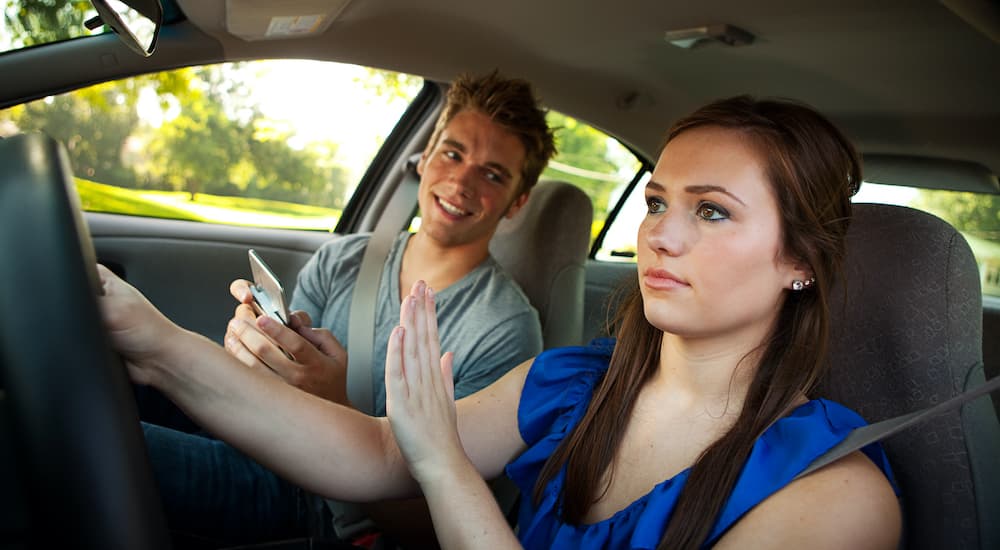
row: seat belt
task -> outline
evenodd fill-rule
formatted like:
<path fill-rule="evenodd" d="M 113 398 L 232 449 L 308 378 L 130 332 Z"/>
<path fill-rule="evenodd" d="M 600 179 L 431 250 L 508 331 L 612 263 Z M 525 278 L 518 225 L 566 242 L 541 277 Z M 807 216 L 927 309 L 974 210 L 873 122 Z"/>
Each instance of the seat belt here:
<path fill-rule="evenodd" d="M 416 154 L 410 157 L 404 165 L 404 176 L 377 223 L 364 253 L 355 284 L 351 304 L 348 333 L 347 396 L 353 408 L 370 415 L 374 415 L 372 373 L 377 297 L 385 262 L 394 240 L 411 220 L 417 201 L 419 178 L 416 172 L 416 165 L 420 157 Z"/>
<path fill-rule="evenodd" d="M 1000 390 L 1000 376 L 995 376 L 979 386 L 965 391 L 933 406 L 854 429 L 845 439 L 817 458 L 801 473 L 795 479 L 802 477 L 870 444 L 895 434 L 905 429 L 923 422 L 932 417 L 955 408 L 984 395 Z M 976 367 L 983 366 L 979 363 Z"/>

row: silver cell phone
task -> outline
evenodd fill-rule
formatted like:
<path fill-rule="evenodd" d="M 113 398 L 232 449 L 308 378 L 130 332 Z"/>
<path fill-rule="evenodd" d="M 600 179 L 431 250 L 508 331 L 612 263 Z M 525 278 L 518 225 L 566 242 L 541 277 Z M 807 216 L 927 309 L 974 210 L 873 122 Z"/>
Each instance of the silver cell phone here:
<path fill-rule="evenodd" d="M 286 325 L 290 318 L 282 285 L 274 273 L 254 249 L 249 249 L 248 253 L 253 281 L 250 288 L 254 299 L 253 306 L 258 315 L 266 315 Z"/>

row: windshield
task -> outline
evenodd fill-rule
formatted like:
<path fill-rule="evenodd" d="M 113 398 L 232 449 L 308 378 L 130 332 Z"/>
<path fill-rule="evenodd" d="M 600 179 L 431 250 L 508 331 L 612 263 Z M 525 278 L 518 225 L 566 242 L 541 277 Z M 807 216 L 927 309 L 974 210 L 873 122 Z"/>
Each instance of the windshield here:
<path fill-rule="evenodd" d="M 89 1 L 53 0 L 4 0 L 3 20 L 0 20 L 0 51 L 5 52 L 12 50 L 70 39 L 106 31 L 103 27 L 94 32 L 87 30 L 83 22 L 97 14 Z"/>
<path fill-rule="evenodd" d="M 2 4 L 3 8 L 3 16 L 0 20 L 0 54 L 19 49 L 91 35 L 113 32 L 106 27 L 100 27 L 93 31 L 88 30 L 84 25 L 85 21 L 97 15 L 96 11 L 89 0 L 4 0 Z M 172 0 L 162 1 L 165 23 L 178 19 L 181 15 Z"/>

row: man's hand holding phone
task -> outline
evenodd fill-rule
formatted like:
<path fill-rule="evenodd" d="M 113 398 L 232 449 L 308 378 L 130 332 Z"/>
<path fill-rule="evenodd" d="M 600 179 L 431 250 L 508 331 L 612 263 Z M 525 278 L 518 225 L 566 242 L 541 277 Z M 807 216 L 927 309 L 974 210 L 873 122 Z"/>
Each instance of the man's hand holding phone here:
<path fill-rule="evenodd" d="M 313 329 L 310 317 L 304 312 L 298 311 L 287 314 L 287 326 L 278 316 L 258 314 L 261 305 L 254 299 L 253 282 L 238 278 L 231 283 L 230 292 L 240 303 L 228 325 L 224 343 L 227 351 L 251 368 L 265 368 L 295 387 L 331 401 L 347 404 L 346 389 L 346 351 L 337 339 L 326 329 Z"/>

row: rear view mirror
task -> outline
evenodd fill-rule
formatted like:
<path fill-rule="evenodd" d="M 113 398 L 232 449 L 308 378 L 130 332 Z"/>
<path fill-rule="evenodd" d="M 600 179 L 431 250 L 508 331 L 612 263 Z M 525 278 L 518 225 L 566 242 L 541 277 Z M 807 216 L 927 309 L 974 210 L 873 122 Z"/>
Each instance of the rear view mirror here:
<path fill-rule="evenodd" d="M 131 0 L 127 2 L 119 0 L 90 0 L 99 15 L 85 22 L 86 27 L 92 30 L 102 25 L 108 25 L 128 47 L 144 57 L 150 56 L 155 49 L 156 39 L 162 23 L 162 7 L 159 0 Z"/>

